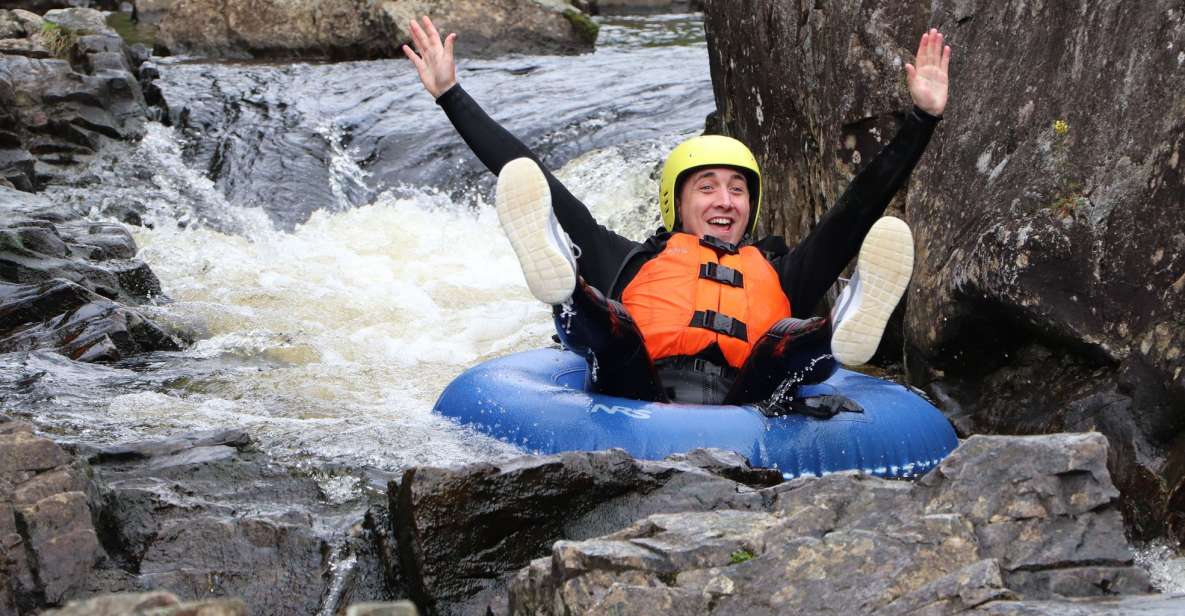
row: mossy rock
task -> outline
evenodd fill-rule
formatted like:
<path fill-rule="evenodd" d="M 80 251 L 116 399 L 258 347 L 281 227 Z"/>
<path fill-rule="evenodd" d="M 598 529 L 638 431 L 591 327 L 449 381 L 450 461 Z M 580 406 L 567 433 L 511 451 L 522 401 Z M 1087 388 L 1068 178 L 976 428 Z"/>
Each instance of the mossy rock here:
<path fill-rule="evenodd" d="M 42 24 L 40 40 L 43 45 L 53 56 L 64 59 L 69 59 L 71 51 L 78 40 L 78 34 L 72 30 L 61 26 L 51 21 L 45 20 Z"/>
<path fill-rule="evenodd" d="M 599 31 L 599 25 L 587 15 L 580 11 L 574 9 L 564 10 L 562 14 L 569 22 L 582 40 L 590 44 L 595 44 Z"/>

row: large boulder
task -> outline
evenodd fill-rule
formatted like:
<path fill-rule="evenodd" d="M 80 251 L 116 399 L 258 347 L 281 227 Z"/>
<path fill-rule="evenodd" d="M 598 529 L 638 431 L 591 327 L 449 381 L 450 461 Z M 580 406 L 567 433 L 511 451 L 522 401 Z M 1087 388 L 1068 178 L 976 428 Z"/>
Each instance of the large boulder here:
<path fill-rule="evenodd" d="M 61 616 L 110 615 L 130 613 L 236 615 L 342 613 L 349 604 L 400 598 L 397 567 L 388 568 L 383 560 L 393 560 L 393 539 L 382 506 L 366 513 L 367 498 L 330 497 L 316 475 L 284 468 L 255 448 L 250 437 L 240 430 L 217 430 L 108 446 L 74 445 L 69 452 L 48 439 L 35 435 L 30 424 L 0 419 L 0 614 L 32 614 L 46 608 L 62 607 Z M 100 597 L 83 600 L 103 593 L 151 593 Z"/>
<path fill-rule="evenodd" d="M 710 0 L 706 4 L 706 30 L 722 130 L 750 144 L 765 167 L 771 213 L 765 228 L 797 239 L 814 224 L 859 167 L 880 149 L 909 100 L 901 76 L 923 29 L 941 27 L 954 49 L 952 102 L 928 152 L 896 204 L 914 228 L 918 259 L 904 327 L 909 380 L 929 390 L 964 432 L 1018 433 L 1099 430 L 1112 440 L 1111 466 L 1131 528 L 1140 536 L 1158 535 L 1167 525 L 1184 538 L 1185 464 L 1180 443 L 1185 422 L 1185 370 L 1182 267 L 1185 262 L 1185 220 L 1176 213 L 1185 195 L 1179 161 L 1185 134 L 1185 14 L 1170 0 L 1139 4 L 1103 0 L 1070 12 L 1042 2 L 1021 5 L 955 0 L 897 2 L 844 0 L 818 5 L 760 0 L 747 4 Z M 1147 36 L 1115 38 L 1119 31 L 1145 32 Z"/>
<path fill-rule="evenodd" d="M 687 508 L 696 513 L 654 514 L 610 535 L 579 541 L 560 541 L 516 575 L 510 587 L 509 612 L 515 614 L 609 613 L 614 614 L 694 613 L 699 614 L 949 614 L 991 605 L 995 601 L 1048 601 L 1050 606 L 1070 607 L 1059 600 L 1149 592 L 1148 575 L 1133 565 L 1114 490 L 1106 469 L 1107 441 L 1098 433 L 1041 437 L 972 437 L 916 485 L 849 474 L 797 480 L 758 491 L 761 508 Z"/>
<path fill-rule="evenodd" d="M 103 543 L 117 565 L 91 585 L 96 592 L 166 590 L 185 600 L 240 598 L 251 614 L 296 614 L 335 613 L 347 603 L 392 599 L 382 561 L 387 533 L 373 515 L 365 515 L 366 503 L 350 497 L 339 501 L 328 496 L 314 473 L 301 473 L 280 465 L 255 447 L 251 438 L 240 430 L 215 430 L 111 446 L 84 448 L 97 490 L 95 518 L 99 521 Z"/>
<path fill-rule="evenodd" d="M 400 46 L 411 39 L 406 24 L 420 15 L 429 14 L 441 30 L 460 32 L 457 52 L 468 57 L 509 53 L 575 53 L 591 51 L 595 38 L 595 24 L 589 39 L 587 17 L 568 3 L 555 0 L 484 0 L 480 1 L 412 0 L 388 0 L 380 2 L 361 0 L 229 0 L 139 0 L 136 11 L 141 22 L 158 27 L 158 42 L 171 52 L 216 57 L 248 58 L 271 57 L 303 57 L 350 59 L 402 57 Z"/>
<path fill-rule="evenodd" d="M 431 614 L 484 614 L 491 606 L 499 614 L 505 609 L 505 586 L 514 571 L 547 552 L 558 540 L 591 538 L 626 527 L 635 520 L 659 512 L 708 511 L 718 508 L 759 509 L 764 503 L 755 489 L 737 479 L 759 487 L 781 482 L 780 472 L 750 469 L 746 461 L 736 454 L 706 451 L 664 462 L 638 461 L 619 450 L 589 453 L 575 452 L 543 457 L 525 457 L 498 464 L 484 463 L 451 468 L 417 467 L 406 471 L 401 482 L 390 484 L 391 523 L 397 534 L 401 568 L 413 599 Z"/>

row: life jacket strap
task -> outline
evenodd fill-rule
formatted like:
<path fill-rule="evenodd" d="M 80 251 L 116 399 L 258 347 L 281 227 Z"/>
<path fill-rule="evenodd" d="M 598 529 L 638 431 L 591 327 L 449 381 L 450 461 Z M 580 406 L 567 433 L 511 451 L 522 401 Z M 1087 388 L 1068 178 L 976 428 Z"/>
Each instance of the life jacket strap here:
<path fill-rule="evenodd" d="M 710 248 L 719 253 L 730 254 L 735 254 L 740 250 L 737 244 L 730 243 L 713 236 L 702 236 L 699 241 L 700 245 Z"/>
<path fill-rule="evenodd" d="M 712 262 L 701 264 L 699 274 L 700 278 L 714 281 L 734 287 L 743 287 L 743 274 L 735 269 Z"/>
<path fill-rule="evenodd" d="M 737 319 L 709 310 L 694 312 L 689 326 L 706 329 L 747 342 L 747 327 L 745 323 Z"/>
<path fill-rule="evenodd" d="M 695 356 L 673 356 L 655 361 L 655 366 L 661 370 L 686 370 L 713 376 L 718 376 L 728 379 L 735 379 L 740 370 L 727 365 L 723 366 L 718 365 L 713 362 Z"/>

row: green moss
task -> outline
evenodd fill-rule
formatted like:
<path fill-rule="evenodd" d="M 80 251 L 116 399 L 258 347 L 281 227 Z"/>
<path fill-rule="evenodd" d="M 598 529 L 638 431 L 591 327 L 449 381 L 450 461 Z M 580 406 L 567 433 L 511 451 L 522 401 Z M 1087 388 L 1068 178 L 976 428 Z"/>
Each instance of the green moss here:
<path fill-rule="evenodd" d="M 587 15 L 580 11 L 572 9 L 568 9 L 563 12 L 563 16 L 567 19 L 582 40 L 590 44 L 595 44 L 599 31 L 599 25 Z"/>
<path fill-rule="evenodd" d="M 155 44 L 156 33 L 154 28 L 140 25 L 133 21 L 127 13 L 117 11 L 112 13 L 107 19 L 107 25 L 117 32 L 128 45 L 142 44 L 151 49 Z"/>
<path fill-rule="evenodd" d="M 43 44 L 50 53 L 59 58 L 65 59 L 69 59 L 70 51 L 77 42 L 78 38 L 77 34 L 71 30 L 64 28 L 57 24 L 47 20 L 42 22 L 41 39 Z"/>
<path fill-rule="evenodd" d="M 751 552 L 741 549 L 734 552 L 730 555 L 730 563 L 734 565 L 744 563 L 756 557 Z"/>

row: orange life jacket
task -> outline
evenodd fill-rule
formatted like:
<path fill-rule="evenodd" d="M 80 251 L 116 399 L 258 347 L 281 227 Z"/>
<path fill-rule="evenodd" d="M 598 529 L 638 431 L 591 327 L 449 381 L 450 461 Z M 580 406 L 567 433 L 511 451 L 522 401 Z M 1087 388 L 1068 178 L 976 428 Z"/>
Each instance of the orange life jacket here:
<path fill-rule="evenodd" d="M 753 347 L 765 332 L 779 320 L 791 316 L 790 302 L 783 291 L 776 271 L 760 251 L 752 246 L 743 247 L 732 253 L 712 247 L 691 234 L 675 233 L 670 236 L 663 251 L 643 265 L 622 293 L 622 300 L 642 334 L 647 349 L 653 361 L 672 356 L 693 356 L 716 343 L 731 366 L 738 368 L 744 364 Z"/>

